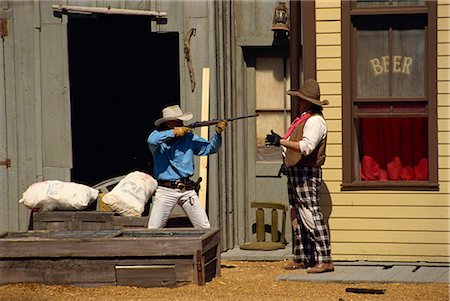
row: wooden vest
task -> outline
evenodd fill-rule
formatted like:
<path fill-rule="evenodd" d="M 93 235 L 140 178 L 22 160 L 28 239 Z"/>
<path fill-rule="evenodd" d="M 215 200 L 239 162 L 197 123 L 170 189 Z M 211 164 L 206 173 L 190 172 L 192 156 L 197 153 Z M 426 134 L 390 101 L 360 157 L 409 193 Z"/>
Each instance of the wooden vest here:
<path fill-rule="evenodd" d="M 321 140 L 314 150 L 308 156 L 303 156 L 301 152 L 290 149 L 287 149 L 286 154 L 284 161 L 286 167 L 299 166 L 314 166 L 318 167 L 323 165 L 325 162 L 326 152 L 326 146 L 327 136 L 322 140 Z M 309 118 L 301 123 L 292 133 L 289 140 L 292 141 L 298 141 L 302 140 L 304 127 L 306 123 Z"/>

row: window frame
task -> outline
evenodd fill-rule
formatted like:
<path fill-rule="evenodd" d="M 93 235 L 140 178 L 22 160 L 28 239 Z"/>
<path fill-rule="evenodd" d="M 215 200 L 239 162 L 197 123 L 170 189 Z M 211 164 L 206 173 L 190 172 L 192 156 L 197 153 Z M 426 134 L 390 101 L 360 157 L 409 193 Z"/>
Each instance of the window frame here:
<path fill-rule="evenodd" d="M 426 1 L 424 5 L 418 6 L 365 7 L 356 7 L 356 0 L 342 2 L 341 10 L 342 50 L 342 130 L 343 178 L 340 190 L 414 190 L 435 191 L 439 190 L 438 177 L 437 120 L 437 1 Z M 355 179 L 354 147 L 355 125 L 354 127 L 356 91 L 356 75 L 355 52 L 356 42 L 353 36 L 353 28 L 352 17 L 395 15 L 418 15 L 425 15 L 428 21 L 425 28 L 426 42 L 425 47 L 426 51 L 427 67 L 425 77 L 425 96 L 427 100 L 428 126 L 428 143 L 429 177 L 428 181 L 360 181 Z"/>

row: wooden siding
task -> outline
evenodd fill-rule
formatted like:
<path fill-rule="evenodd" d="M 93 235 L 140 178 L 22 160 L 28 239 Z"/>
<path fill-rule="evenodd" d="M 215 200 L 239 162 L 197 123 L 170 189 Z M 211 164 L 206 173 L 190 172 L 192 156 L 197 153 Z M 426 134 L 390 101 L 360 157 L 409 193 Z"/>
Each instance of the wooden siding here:
<path fill-rule="evenodd" d="M 323 110 L 329 127 L 329 134 L 327 150 L 327 159 L 323 170 L 324 184 L 320 193 L 324 216 L 329 218 L 332 246 L 332 253 L 335 260 L 421 261 L 450 262 L 449 243 L 450 206 L 449 201 L 450 191 L 449 160 L 450 104 L 448 100 L 450 96 L 450 45 L 449 41 L 450 15 L 448 2 L 439 1 L 438 10 L 438 122 L 439 180 L 440 190 L 436 192 L 392 191 L 341 191 L 342 175 L 342 136 L 341 47 L 340 0 L 316 0 L 317 55 L 317 78 L 321 88 L 322 98 L 330 100 L 330 105 Z"/>
<path fill-rule="evenodd" d="M 193 112 L 195 116 L 200 116 L 201 80 L 202 68 L 210 67 L 212 73 L 216 73 L 216 65 L 224 63 L 216 61 L 215 3 L 211 1 L 191 2 L 178 1 L 90 0 L 71 0 L 37 1 L 3 1 L 1 16 L 8 18 L 8 35 L 4 40 L 4 58 L 6 63 L 0 66 L 0 71 L 5 77 L 6 87 L 0 87 L 5 99 L 0 100 L 3 109 L 7 105 L 5 112 L 0 112 L 0 116 L 7 115 L 8 124 L 5 126 L 2 119 L 0 142 L 7 141 L 6 151 L 2 145 L 1 154 L 8 155 L 13 164 L 6 171 L 1 167 L 0 231 L 25 230 L 28 226 L 28 210 L 17 202 L 30 183 L 47 179 L 70 181 L 70 171 L 72 164 L 71 124 L 69 95 L 70 91 L 68 74 L 67 17 L 57 18 L 53 15 L 52 5 L 57 4 L 66 5 L 133 9 L 156 10 L 168 12 L 168 24 L 159 26 L 159 30 L 179 32 L 180 44 L 179 52 L 180 66 L 181 105 L 184 110 Z M 191 39 L 191 54 L 197 85 L 194 93 L 191 92 L 189 76 L 183 50 L 184 35 L 191 28 L 197 28 L 197 35 Z M 218 173 L 218 156 L 212 156 L 210 160 L 210 198 L 217 201 Z M 218 116 L 216 76 L 211 76 L 211 116 Z M 220 208 L 212 204 L 211 223 L 217 225 Z"/>

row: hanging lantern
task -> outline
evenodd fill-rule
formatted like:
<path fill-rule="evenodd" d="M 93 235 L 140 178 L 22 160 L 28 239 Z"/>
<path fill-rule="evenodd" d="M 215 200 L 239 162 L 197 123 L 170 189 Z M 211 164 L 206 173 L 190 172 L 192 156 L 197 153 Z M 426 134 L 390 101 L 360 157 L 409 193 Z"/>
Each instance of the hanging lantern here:
<path fill-rule="evenodd" d="M 288 32 L 289 30 L 289 22 L 288 9 L 286 5 L 286 1 L 278 1 L 274 12 L 272 27 L 272 31 L 283 31 Z"/>

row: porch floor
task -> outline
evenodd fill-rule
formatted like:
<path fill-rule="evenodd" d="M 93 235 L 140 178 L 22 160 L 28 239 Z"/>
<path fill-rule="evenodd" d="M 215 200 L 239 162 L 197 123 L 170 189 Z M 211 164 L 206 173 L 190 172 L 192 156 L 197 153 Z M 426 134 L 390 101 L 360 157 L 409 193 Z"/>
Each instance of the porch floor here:
<path fill-rule="evenodd" d="M 293 281 L 316 282 L 346 282 L 353 283 L 357 282 L 384 283 L 392 282 L 397 283 L 432 283 L 437 282 L 446 283 L 450 283 L 450 264 L 446 263 L 412 262 L 389 262 L 355 261 L 334 261 L 335 271 L 331 273 L 317 274 L 307 274 L 305 270 L 289 271 L 280 270 L 280 276 L 276 277 L 275 281 Z M 257 251 L 241 250 L 238 246 L 221 254 L 222 260 L 253 261 L 274 261 L 287 260 L 291 259 L 292 253 L 292 246 L 289 244 L 283 249 L 272 251 Z"/>

